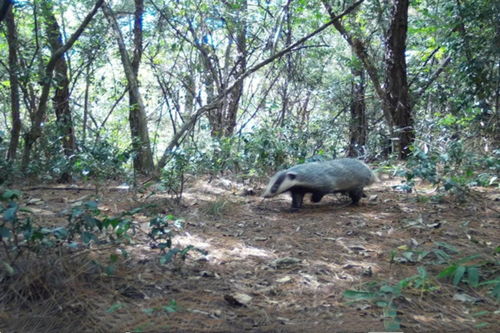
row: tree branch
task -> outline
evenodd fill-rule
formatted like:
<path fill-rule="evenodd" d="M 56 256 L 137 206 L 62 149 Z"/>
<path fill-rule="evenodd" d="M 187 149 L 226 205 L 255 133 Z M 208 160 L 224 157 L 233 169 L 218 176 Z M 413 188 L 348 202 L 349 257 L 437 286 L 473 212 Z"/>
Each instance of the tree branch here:
<path fill-rule="evenodd" d="M 416 93 L 415 94 L 412 99 L 412 104 L 415 104 L 415 101 L 419 99 L 431 85 L 439 76 L 450 62 L 451 60 L 451 56 L 448 56 L 441 64 L 431 76 L 423 87 Z"/>
<path fill-rule="evenodd" d="M 79 27 L 71 36 L 64 45 L 53 53 L 47 65 L 46 70 L 42 91 L 39 104 L 38 110 L 35 116 L 35 126 L 40 126 L 41 123 L 45 115 L 46 107 L 47 102 L 52 80 L 53 71 L 57 62 L 61 56 L 70 49 L 83 32 L 84 30 L 90 22 L 104 2 L 104 0 L 98 0 L 95 5 L 91 12 L 86 16 L 84 20 Z"/>
<path fill-rule="evenodd" d="M 156 170 L 155 175 L 159 176 L 161 170 L 166 164 L 168 156 L 173 149 L 178 145 L 179 141 L 185 134 L 195 123 L 200 116 L 212 109 L 216 108 L 223 98 L 242 81 L 249 76 L 260 69 L 291 51 L 309 39 L 323 31 L 330 26 L 335 23 L 343 17 L 351 12 L 365 0 L 359 0 L 349 7 L 340 15 L 332 17 L 331 20 L 309 34 L 293 43 L 279 52 L 255 65 L 243 73 L 236 79 L 211 102 L 197 110 L 178 131 L 171 140 L 158 163 Z"/>

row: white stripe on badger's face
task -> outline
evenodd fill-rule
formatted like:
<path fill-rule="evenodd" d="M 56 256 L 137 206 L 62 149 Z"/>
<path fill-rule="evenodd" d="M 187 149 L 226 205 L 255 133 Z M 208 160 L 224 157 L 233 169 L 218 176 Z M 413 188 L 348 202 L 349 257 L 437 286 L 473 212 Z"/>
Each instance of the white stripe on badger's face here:
<path fill-rule="evenodd" d="M 298 184 L 297 179 L 297 173 L 293 171 L 288 171 L 284 170 L 286 171 L 281 171 L 276 174 L 271 178 L 263 195 L 264 198 L 269 198 L 279 194 L 288 191 L 292 187 Z"/>

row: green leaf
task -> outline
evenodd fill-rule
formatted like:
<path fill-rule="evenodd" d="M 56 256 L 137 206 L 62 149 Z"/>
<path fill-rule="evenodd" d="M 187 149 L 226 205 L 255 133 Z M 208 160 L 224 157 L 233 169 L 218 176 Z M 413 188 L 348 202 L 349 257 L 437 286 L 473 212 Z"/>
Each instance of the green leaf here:
<path fill-rule="evenodd" d="M 93 241 L 97 240 L 97 238 L 95 234 L 87 231 L 83 231 L 85 232 L 82 232 L 81 236 L 83 243 L 87 244 L 91 242 L 89 241 L 95 240 Z"/>
<path fill-rule="evenodd" d="M 160 259 L 160 263 L 163 264 L 170 262 L 175 255 L 180 252 L 180 250 L 176 248 L 169 250 L 165 255 L 163 255 Z"/>
<path fill-rule="evenodd" d="M 8 222 L 15 223 L 15 222 L 17 219 L 16 217 L 18 209 L 18 205 L 15 203 L 11 202 L 9 205 L 9 208 L 8 208 L 4 211 L 3 216 L 4 220 Z"/>
<path fill-rule="evenodd" d="M 440 249 L 434 249 L 433 252 L 438 258 L 438 262 L 440 263 L 444 263 L 448 262 L 450 258 L 451 258 L 449 254 L 448 254 L 444 251 Z"/>
<path fill-rule="evenodd" d="M 400 291 L 401 290 L 397 287 L 388 285 L 384 285 L 380 287 L 380 292 L 393 294 L 394 295 L 399 295 Z"/>
<path fill-rule="evenodd" d="M 7 201 L 16 199 L 20 198 L 22 194 L 20 191 L 16 190 L 7 190 L 3 192 L 0 198 L 3 201 Z"/>
<path fill-rule="evenodd" d="M 438 278 L 446 278 L 452 276 L 457 269 L 458 266 L 456 264 L 452 264 L 454 265 L 451 265 L 442 271 L 438 274 Z"/>
<path fill-rule="evenodd" d="M 164 311 L 168 312 L 169 313 L 173 313 L 178 311 L 178 306 L 175 300 L 171 300 L 168 305 L 162 307 Z"/>
<path fill-rule="evenodd" d="M 475 260 L 482 257 L 481 256 L 480 254 L 476 254 L 474 255 L 468 256 L 463 258 L 458 261 L 457 260 L 457 264 L 462 264 L 470 262 Z"/>
<path fill-rule="evenodd" d="M 493 284 L 494 281 L 496 282 L 494 287 L 491 292 L 493 297 L 498 301 L 500 301 L 500 281 L 496 280 L 491 281 L 486 281 L 491 283 L 483 283 L 486 284 Z"/>
<path fill-rule="evenodd" d="M 6 228 L 7 227 L 0 226 L 0 239 L 10 239 L 12 237 L 12 233 L 10 229 Z"/>
<path fill-rule="evenodd" d="M 102 223 L 104 228 L 106 228 L 109 226 L 110 226 L 114 229 L 121 221 L 121 218 L 117 217 L 107 217 L 103 219 Z"/>
<path fill-rule="evenodd" d="M 453 278 L 453 282 L 452 280 L 453 285 L 457 286 L 459 284 L 463 277 L 466 270 L 466 267 L 464 266 L 458 266 L 458 267 L 455 272 Z"/>
<path fill-rule="evenodd" d="M 190 245 L 188 246 L 182 250 L 180 252 L 181 257 L 184 258 L 185 258 L 185 257 L 189 251 L 193 249 L 195 247 L 191 245 Z"/>
<path fill-rule="evenodd" d="M 377 296 L 375 293 L 371 292 L 360 291 L 350 290 L 346 290 L 343 294 L 344 297 L 355 300 L 372 300 L 376 298 Z"/>
<path fill-rule="evenodd" d="M 488 280 L 480 283 L 479 286 L 494 284 L 500 284 L 500 279 L 494 279 L 492 280 Z"/>
<path fill-rule="evenodd" d="M 119 303 L 116 303 L 110 306 L 106 311 L 106 312 L 111 313 L 115 312 L 116 311 L 125 307 L 126 306 L 122 303 L 118 302 Z"/>
<path fill-rule="evenodd" d="M 8 275 L 13 276 L 15 272 L 14 268 L 8 263 L 4 261 L 1 261 L 4 267 L 7 272 Z"/>
<path fill-rule="evenodd" d="M 486 311 L 487 310 L 483 311 L 480 311 L 472 314 L 473 317 L 478 317 L 490 314 L 490 311 Z"/>
<path fill-rule="evenodd" d="M 479 283 L 479 272 L 478 267 L 472 266 L 470 267 L 468 267 L 467 270 L 468 281 L 471 286 L 475 288 L 478 287 Z"/>
<path fill-rule="evenodd" d="M 66 228 L 62 227 L 57 227 L 53 229 L 52 228 L 52 232 L 56 238 L 61 239 L 66 239 L 68 236 L 68 231 Z"/>
<path fill-rule="evenodd" d="M 459 252 L 457 248 L 447 243 L 443 242 L 436 242 L 435 244 L 448 250 L 453 253 L 457 253 Z"/>
<path fill-rule="evenodd" d="M 95 201 L 88 201 L 84 203 L 85 208 L 93 210 L 97 210 L 98 206 L 98 203 Z"/>
<path fill-rule="evenodd" d="M 395 308 L 389 306 L 385 308 L 383 312 L 384 312 L 384 316 L 387 317 L 392 318 L 396 318 L 397 316 L 397 312 Z"/>
<path fill-rule="evenodd" d="M 399 331 L 400 329 L 400 319 L 396 318 L 392 318 L 390 319 L 385 319 L 384 322 L 384 326 L 387 331 Z"/>
<path fill-rule="evenodd" d="M 155 310 L 154 308 L 146 308 L 141 310 L 143 311 L 143 312 L 149 315 L 153 314 Z"/>

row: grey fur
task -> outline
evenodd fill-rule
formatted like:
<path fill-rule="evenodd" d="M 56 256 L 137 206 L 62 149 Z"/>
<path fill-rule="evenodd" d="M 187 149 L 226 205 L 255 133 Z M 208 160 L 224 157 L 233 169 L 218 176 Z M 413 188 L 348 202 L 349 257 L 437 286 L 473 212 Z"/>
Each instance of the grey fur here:
<path fill-rule="evenodd" d="M 267 198 L 289 191 L 292 196 L 292 209 L 297 209 L 301 207 L 303 203 L 303 198 L 306 193 L 312 193 L 311 201 L 315 202 L 319 202 L 323 196 L 329 193 L 341 193 L 348 194 L 352 200 L 353 204 L 357 204 L 364 195 L 363 188 L 374 183 L 377 179 L 375 175 L 366 164 L 356 159 L 344 158 L 329 161 L 300 164 L 283 171 L 278 172 L 271 178 L 263 196 Z"/>

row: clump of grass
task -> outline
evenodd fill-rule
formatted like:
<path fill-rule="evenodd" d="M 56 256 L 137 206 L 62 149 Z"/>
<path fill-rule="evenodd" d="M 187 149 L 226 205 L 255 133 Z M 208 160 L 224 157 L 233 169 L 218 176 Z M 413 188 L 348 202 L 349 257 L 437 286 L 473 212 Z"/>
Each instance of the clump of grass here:
<path fill-rule="evenodd" d="M 212 202 L 207 203 L 203 208 L 202 210 L 205 214 L 213 217 L 220 218 L 224 216 L 233 209 L 235 204 L 225 198 L 218 198 L 218 199 Z"/>

